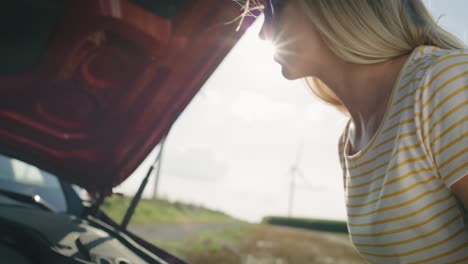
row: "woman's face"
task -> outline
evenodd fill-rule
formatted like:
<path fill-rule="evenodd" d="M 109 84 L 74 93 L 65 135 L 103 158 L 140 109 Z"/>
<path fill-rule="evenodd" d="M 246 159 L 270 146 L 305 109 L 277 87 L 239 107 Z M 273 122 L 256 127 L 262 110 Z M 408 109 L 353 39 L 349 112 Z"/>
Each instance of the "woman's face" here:
<path fill-rule="evenodd" d="M 263 39 L 272 41 L 276 48 L 274 60 L 282 66 L 282 73 L 284 77 L 291 80 L 310 76 L 319 78 L 327 69 L 331 69 L 330 62 L 336 58 L 326 45 L 312 23 L 301 9 L 297 0 L 266 0 L 267 3 L 264 11 L 265 19 L 259 37 Z M 274 13 L 270 10 L 274 9 Z"/>

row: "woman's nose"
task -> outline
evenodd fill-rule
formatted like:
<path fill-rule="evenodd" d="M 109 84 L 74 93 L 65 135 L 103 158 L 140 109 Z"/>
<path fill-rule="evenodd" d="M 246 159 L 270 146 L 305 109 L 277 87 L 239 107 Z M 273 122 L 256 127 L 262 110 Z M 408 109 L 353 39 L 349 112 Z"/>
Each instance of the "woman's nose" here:
<path fill-rule="evenodd" d="M 266 25 L 268 24 L 264 22 L 259 32 L 259 35 L 258 35 L 261 40 L 266 40 L 271 41 L 272 38 L 271 34 L 271 30 L 270 26 Z"/>

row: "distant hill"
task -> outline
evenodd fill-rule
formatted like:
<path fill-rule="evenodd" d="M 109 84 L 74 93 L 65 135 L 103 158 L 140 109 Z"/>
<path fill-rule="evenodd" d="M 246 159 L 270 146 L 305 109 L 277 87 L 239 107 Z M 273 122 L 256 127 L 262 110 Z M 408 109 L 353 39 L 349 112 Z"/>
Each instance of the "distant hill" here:
<path fill-rule="evenodd" d="M 131 224 L 138 224 L 189 223 L 214 223 L 237 222 L 242 222 L 220 211 L 212 210 L 204 207 L 191 204 L 170 201 L 163 199 L 159 199 L 155 200 L 151 199 L 141 199 L 131 219 Z M 128 209 L 131 201 L 131 197 L 119 196 L 113 196 L 105 199 L 105 200 L 101 207 L 102 210 L 118 223 L 121 222 L 127 209 Z"/>

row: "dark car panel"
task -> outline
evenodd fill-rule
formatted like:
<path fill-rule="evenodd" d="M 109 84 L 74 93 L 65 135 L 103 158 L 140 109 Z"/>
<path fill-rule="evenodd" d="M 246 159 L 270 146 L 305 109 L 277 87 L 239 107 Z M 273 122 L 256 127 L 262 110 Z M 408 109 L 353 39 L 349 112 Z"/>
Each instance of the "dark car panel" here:
<path fill-rule="evenodd" d="M 238 23 L 227 23 L 239 16 L 239 5 L 236 1 L 204 0 L 17 0 L 1 2 L 0 8 L 0 142 L 0 263 L 112 263 L 119 264 L 142 263 L 167 263 L 178 264 L 184 262 L 127 231 L 124 225 L 116 223 L 99 210 L 100 204 L 113 188 L 128 177 L 167 133 L 172 124 L 245 31 L 253 19 L 248 18 L 241 28 L 237 30 Z M 140 198 L 138 193 L 132 204 L 136 205 Z M 79 197 L 82 190 L 90 199 Z M 132 210 L 128 210 L 126 217 L 130 217 Z"/>
<path fill-rule="evenodd" d="M 89 263 L 103 263 L 107 260 L 111 263 L 165 263 L 165 261 L 155 256 L 149 257 L 149 251 L 139 255 L 129 248 L 127 244 L 131 243 L 131 239 L 124 240 L 104 229 L 94 221 L 86 220 L 67 214 L 51 214 L 42 210 L 16 207 L 7 209 L 5 206 L 1 206 L 0 215 L 0 232 L 2 233 L 0 247 L 0 251 L 14 247 L 17 254 L 22 256 L 34 263 L 79 263 L 83 261 Z M 2 259 L 8 263 L 16 263 L 16 259 Z M 140 251 L 145 250 L 140 247 Z"/>
<path fill-rule="evenodd" d="M 54 25 L 46 46 L 36 63 L 25 71 L 0 75 L 0 147 L 6 154 L 27 161 L 88 189 L 105 193 L 128 177 L 167 132 L 170 126 L 237 41 L 246 28 L 236 31 L 237 23 L 226 24 L 239 14 L 239 6 L 232 1 L 207 0 L 201 1 L 175 1 L 176 5 L 167 7 L 174 13 L 165 17 L 155 15 L 172 1 L 155 1 L 152 9 L 142 1 L 108 0 L 71 0 L 67 1 L 47 1 L 43 3 L 63 3 L 63 10 L 56 23 L 50 22 L 49 26 Z M 20 3 L 31 3 L 31 7 L 14 21 L 28 20 L 29 14 L 42 11 L 36 1 L 24 1 Z M 18 42 L 17 35 L 3 36 L 8 44 Z M 49 36 L 50 27 L 38 41 L 43 44 L 45 36 Z M 24 27 L 18 22 L 12 24 L 11 30 Z"/>

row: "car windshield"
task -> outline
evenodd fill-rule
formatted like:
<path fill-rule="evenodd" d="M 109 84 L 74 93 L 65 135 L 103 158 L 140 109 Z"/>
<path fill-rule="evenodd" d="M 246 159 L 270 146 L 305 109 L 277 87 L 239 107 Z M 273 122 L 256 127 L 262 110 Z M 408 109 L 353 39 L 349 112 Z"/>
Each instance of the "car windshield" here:
<path fill-rule="evenodd" d="M 56 211 L 59 212 L 65 212 L 67 209 L 66 200 L 60 183 L 57 177 L 34 166 L 16 159 L 11 158 L 6 156 L 0 155 L 0 190 L 12 192 L 29 196 L 33 196 L 38 195 Z"/>

